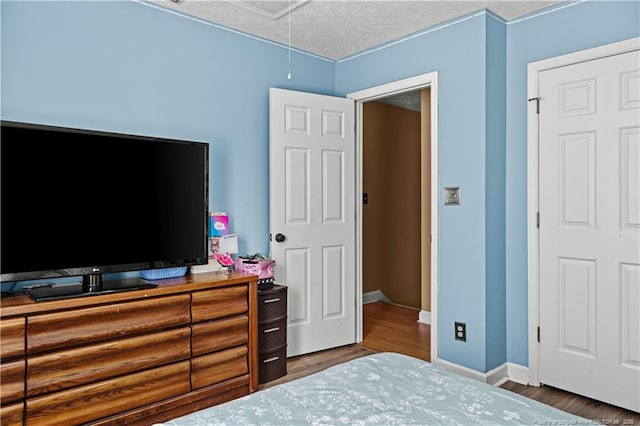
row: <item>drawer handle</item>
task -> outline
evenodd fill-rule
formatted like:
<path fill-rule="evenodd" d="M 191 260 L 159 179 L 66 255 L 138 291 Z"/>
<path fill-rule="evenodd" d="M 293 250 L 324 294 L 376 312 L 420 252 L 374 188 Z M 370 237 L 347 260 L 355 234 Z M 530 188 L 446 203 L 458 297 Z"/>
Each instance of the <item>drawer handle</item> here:
<path fill-rule="evenodd" d="M 265 302 L 262 302 L 266 304 L 268 303 L 272 303 L 280 301 L 280 298 L 277 298 L 273 299 L 269 299 L 263 301 Z"/>
<path fill-rule="evenodd" d="M 276 356 L 269 358 L 263 361 L 264 364 L 279 360 L 280 358 L 279 356 Z"/>
<path fill-rule="evenodd" d="M 275 332 L 280 330 L 280 327 L 273 327 L 275 328 L 266 329 L 262 332 L 264 333 L 268 333 Z"/>

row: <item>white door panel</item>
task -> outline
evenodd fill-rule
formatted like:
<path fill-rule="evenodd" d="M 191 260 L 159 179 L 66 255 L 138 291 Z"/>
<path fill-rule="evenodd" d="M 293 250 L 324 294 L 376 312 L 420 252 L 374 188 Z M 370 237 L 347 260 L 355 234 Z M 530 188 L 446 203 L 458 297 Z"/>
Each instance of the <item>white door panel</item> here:
<path fill-rule="evenodd" d="M 640 412 L 640 265 L 640 138 L 640 88 L 638 84 L 639 52 L 627 53 L 543 71 L 539 75 L 541 104 L 539 126 L 540 288 L 540 382 Z"/>
<path fill-rule="evenodd" d="M 273 237 L 271 244 L 271 255 L 275 261 L 275 280 L 288 287 L 289 303 L 287 356 L 293 356 L 353 343 L 356 335 L 355 306 L 355 140 L 354 114 L 355 108 L 353 100 L 281 89 L 270 89 L 270 226 Z M 276 233 L 286 237 L 281 243 L 276 240 Z"/>

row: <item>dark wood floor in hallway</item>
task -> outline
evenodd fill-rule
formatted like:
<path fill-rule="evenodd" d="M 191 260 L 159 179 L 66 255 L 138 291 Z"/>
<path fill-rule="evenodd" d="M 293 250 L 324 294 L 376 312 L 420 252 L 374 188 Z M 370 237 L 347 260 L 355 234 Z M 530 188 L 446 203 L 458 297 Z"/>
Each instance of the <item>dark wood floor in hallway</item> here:
<path fill-rule="evenodd" d="M 363 305 L 363 337 L 362 346 L 378 352 L 397 352 L 412 356 L 430 362 L 430 325 L 417 322 L 419 315 L 418 309 L 377 301 Z"/>

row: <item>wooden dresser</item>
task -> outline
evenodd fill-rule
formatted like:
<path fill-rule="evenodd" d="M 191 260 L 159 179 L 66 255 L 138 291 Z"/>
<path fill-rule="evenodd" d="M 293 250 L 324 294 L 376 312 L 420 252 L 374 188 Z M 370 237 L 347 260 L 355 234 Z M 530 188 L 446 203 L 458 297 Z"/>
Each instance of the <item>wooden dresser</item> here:
<path fill-rule="evenodd" d="M 156 281 L 158 288 L 37 303 L 22 295 L 3 299 L 0 306 L 0 381 L 0 421 L 2 425 L 145 424 L 160 422 L 245 395 L 258 389 L 257 275 L 203 273 Z"/>

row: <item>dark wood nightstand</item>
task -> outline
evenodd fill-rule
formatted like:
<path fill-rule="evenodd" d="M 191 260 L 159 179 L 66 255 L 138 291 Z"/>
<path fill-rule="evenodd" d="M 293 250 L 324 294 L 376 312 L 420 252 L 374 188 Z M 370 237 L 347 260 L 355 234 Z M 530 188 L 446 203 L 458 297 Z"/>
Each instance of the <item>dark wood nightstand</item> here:
<path fill-rule="evenodd" d="M 259 363 L 259 383 L 262 384 L 286 375 L 287 371 L 286 357 L 287 339 L 287 287 L 275 284 L 272 289 L 258 291 L 258 341 Z"/>

